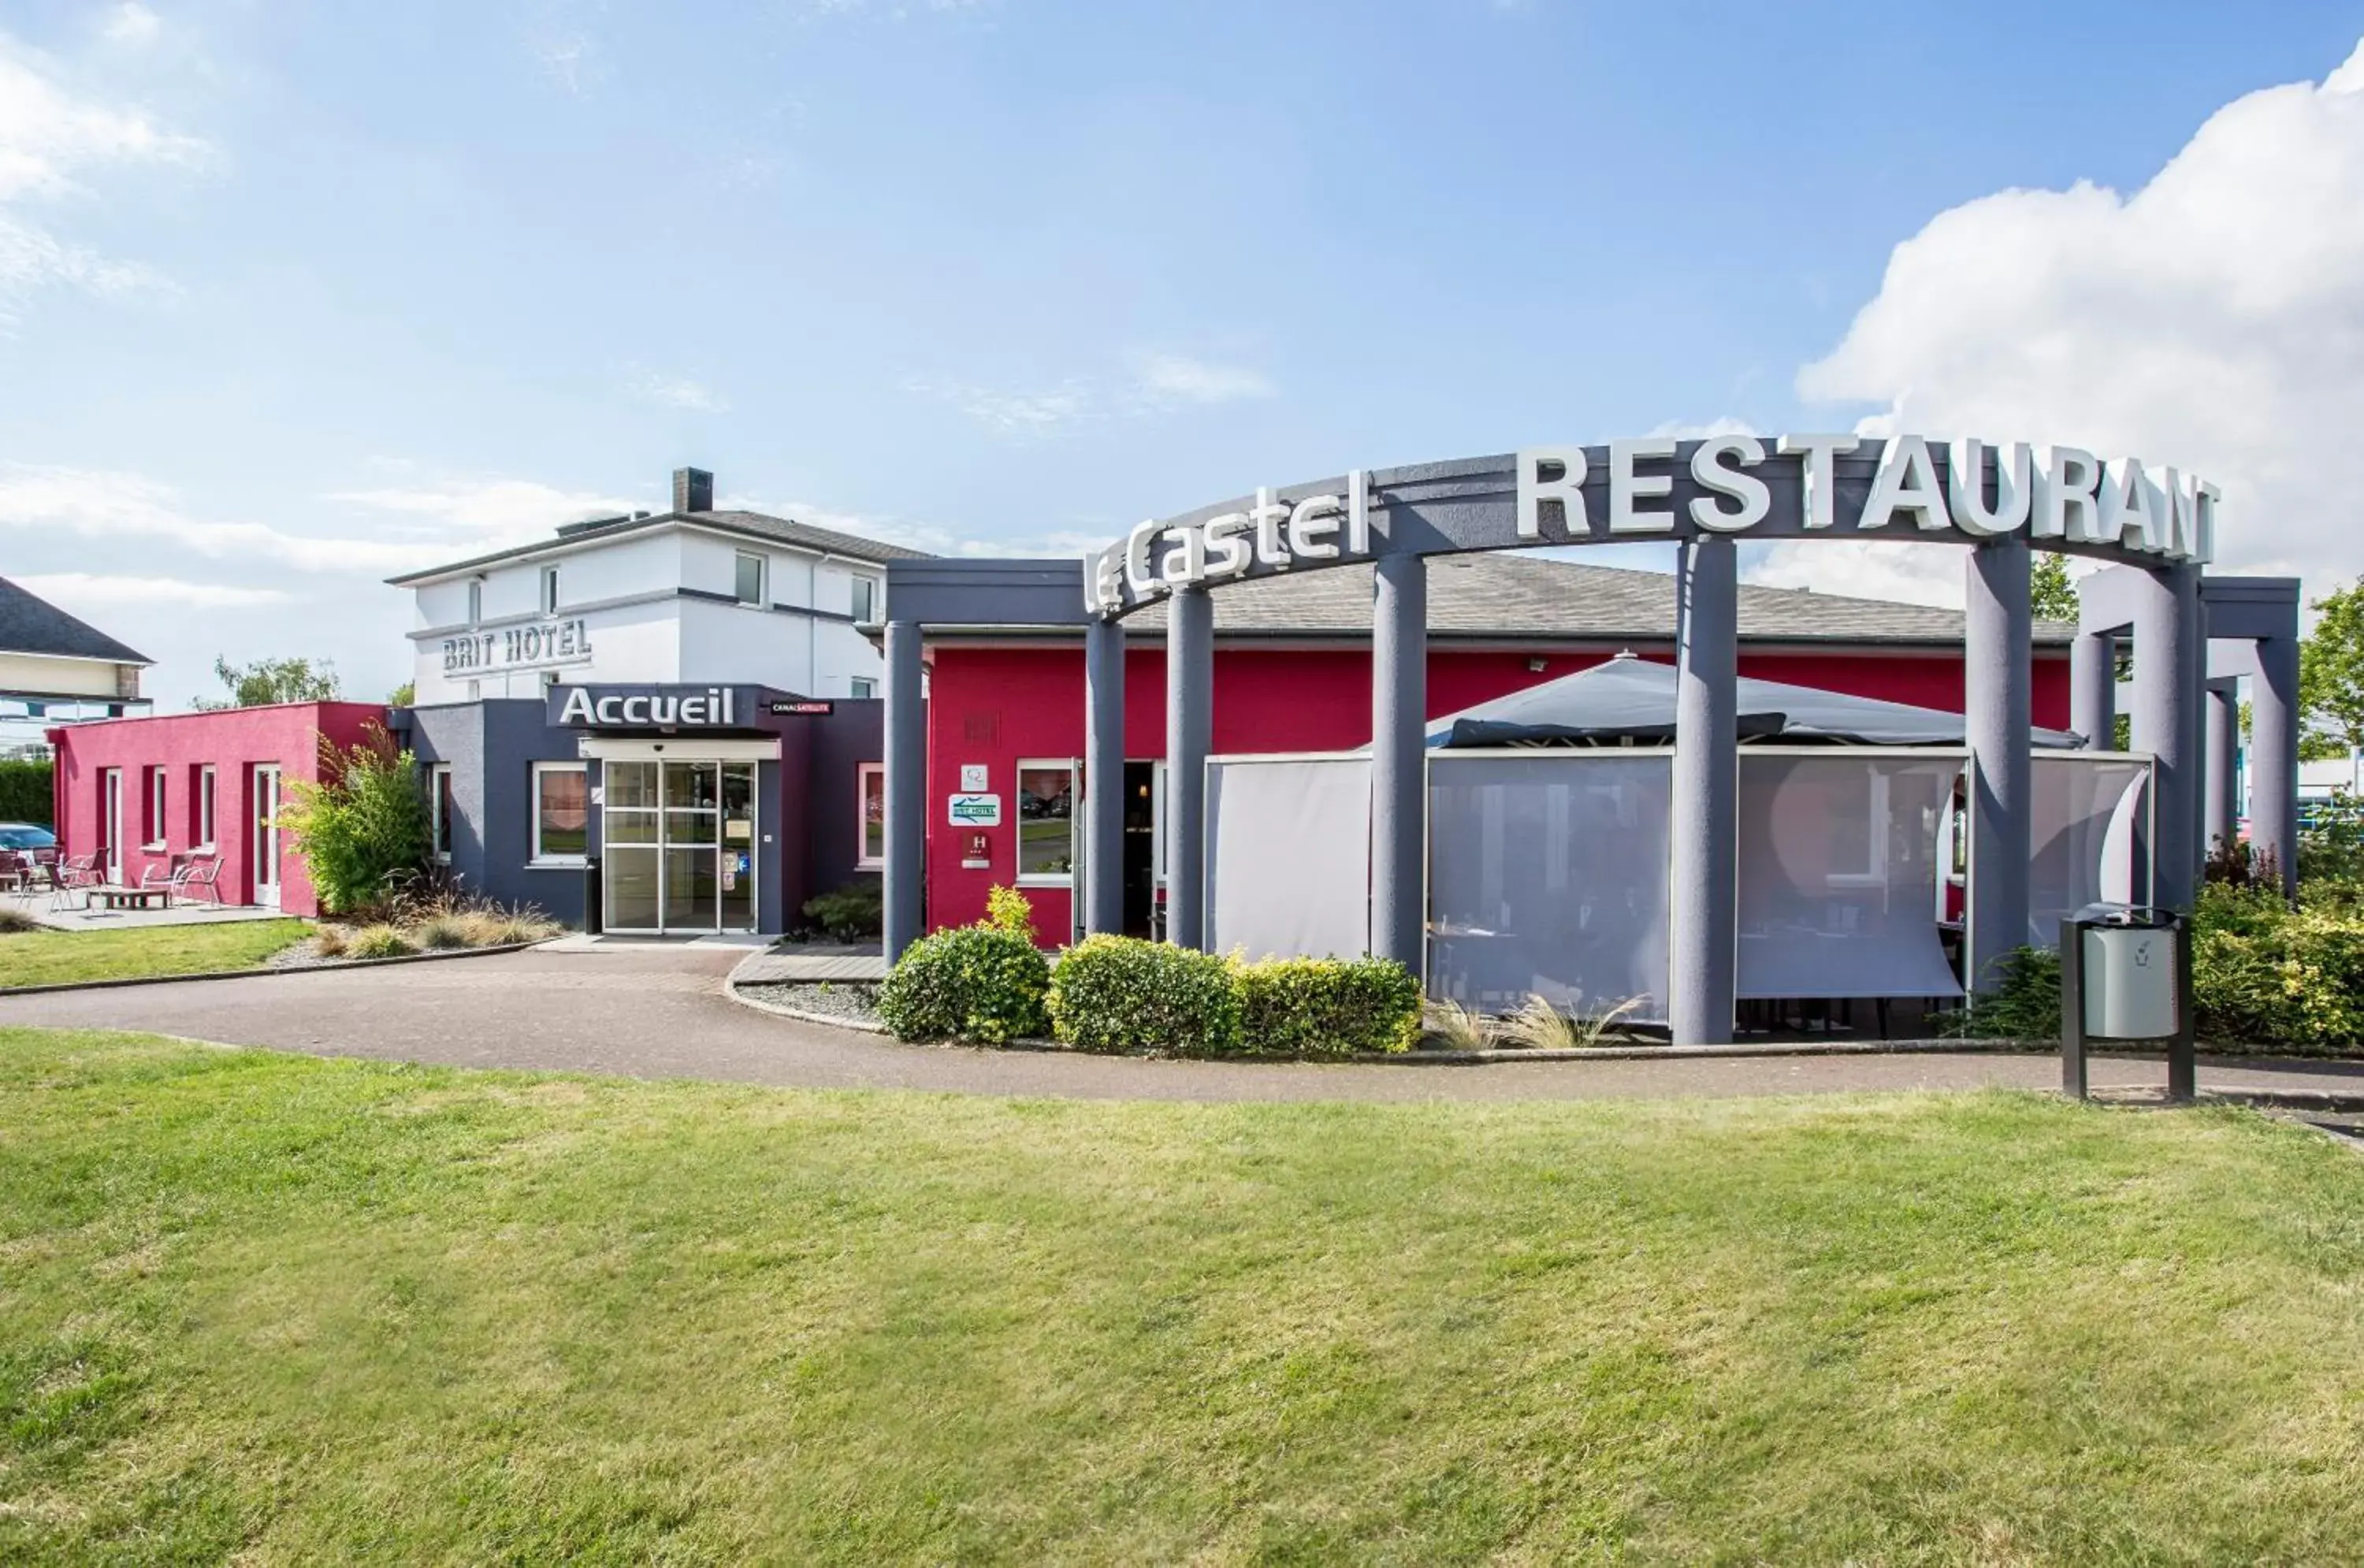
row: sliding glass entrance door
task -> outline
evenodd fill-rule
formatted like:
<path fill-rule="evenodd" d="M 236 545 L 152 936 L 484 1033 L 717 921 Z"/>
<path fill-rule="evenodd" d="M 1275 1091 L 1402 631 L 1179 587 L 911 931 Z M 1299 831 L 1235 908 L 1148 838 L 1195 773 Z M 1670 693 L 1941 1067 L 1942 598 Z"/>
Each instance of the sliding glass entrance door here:
<path fill-rule="evenodd" d="M 604 763 L 603 846 L 602 851 L 604 923 L 609 931 L 683 933 L 754 929 L 754 762 L 610 759 Z"/>

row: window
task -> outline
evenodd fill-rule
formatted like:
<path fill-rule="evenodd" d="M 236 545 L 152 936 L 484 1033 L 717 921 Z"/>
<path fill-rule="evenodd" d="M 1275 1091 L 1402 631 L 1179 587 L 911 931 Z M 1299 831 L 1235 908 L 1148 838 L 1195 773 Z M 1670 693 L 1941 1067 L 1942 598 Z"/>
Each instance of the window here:
<path fill-rule="evenodd" d="M 538 863 L 581 863 L 587 852 L 588 793 L 586 766 L 580 762 L 539 762 L 532 764 L 533 809 L 532 860 Z"/>
<path fill-rule="evenodd" d="M 545 615 L 554 614 L 560 606 L 560 567 L 555 564 L 542 566 L 540 576 L 541 587 L 541 612 Z"/>
<path fill-rule="evenodd" d="M 860 826 L 860 842 L 857 869 L 876 869 L 884 865 L 885 843 L 885 771 L 883 763 L 867 762 L 857 765 L 858 816 Z"/>
<path fill-rule="evenodd" d="M 146 769 L 146 814 L 143 826 L 143 846 L 151 849 L 162 849 L 167 840 L 167 770 L 160 765 Z"/>
<path fill-rule="evenodd" d="M 472 625 L 480 623 L 483 617 L 483 599 L 484 579 L 478 577 L 470 579 L 467 584 L 467 622 Z"/>
<path fill-rule="evenodd" d="M 859 623 L 869 624 L 876 618 L 876 582 L 867 577 L 854 577 L 852 581 L 851 605 L 853 618 Z"/>
<path fill-rule="evenodd" d="M 199 850 L 211 850 L 216 844 L 215 787 L 215 768 L 209 764 L 197 767 L 194 791 L 193 842 Z"/>
<path fill-rule="evenodd" d="M 735 555 L 734 594 L 738 603 L 760 606 L 765 603 L 764 580 L 765 558 L 760 554 L 742 551 Z"/>
<path fill-rule="evenodd" d="M 868 699 L 875 696 L 875 680 L 862 678 L 853 678 L 850 683 L 851 696 L 856 699 Z"/>
<path fill-rule="evenodd" d="M 1069 761 L 1020 761 L 1016 801 L 1019 837 L 1018 876 L 1019 883 L 1065 884 L 1071 881 L 1073 868 L 1076 762 Z"/>
<path fill-rule="evenodd" d="M 450 764 L 431 765 L 429 772 L 429 796 L 432 852 L 438 862 L 447 862 L 451 860 L 453 819 L 452 775 Z"/>

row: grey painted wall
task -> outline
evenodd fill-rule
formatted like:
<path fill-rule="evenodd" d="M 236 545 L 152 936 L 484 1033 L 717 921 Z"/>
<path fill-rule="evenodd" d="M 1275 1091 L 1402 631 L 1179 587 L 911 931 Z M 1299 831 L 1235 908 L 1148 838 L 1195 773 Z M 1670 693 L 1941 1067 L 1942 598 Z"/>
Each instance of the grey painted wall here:
<path fill-rule="evenodd" d="M 516 698 L 408 709 L 409 731 L 400 738 L 423 764 L 448 763 L 452 769 L 455 817 L 452 835 L 452 867 L 466 890 L 511 904 L 531 904 L 564 924 L 579 926 L 583 918 L 583 872 L 578 868 L 531 868 L 531 762 L 538 761 L 574 761 L 578 753 L 574 733 L 547 728 L 540 698 Z M 593 823 L 596 853 L 597 812 Z"/>

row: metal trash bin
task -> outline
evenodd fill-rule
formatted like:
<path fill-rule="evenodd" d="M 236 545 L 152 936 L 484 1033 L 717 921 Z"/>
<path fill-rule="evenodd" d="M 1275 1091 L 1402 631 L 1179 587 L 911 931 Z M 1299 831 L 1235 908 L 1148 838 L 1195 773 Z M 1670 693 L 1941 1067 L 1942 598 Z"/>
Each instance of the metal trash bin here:
<path fill-rule="evenodd" d="M 2196 1066 L 2191 1011 L 2191 932 L 2187 917 L 2172 910 L 2113 904 L 2091 904 L 2063 920 L 2060 929 L 2063 1089 L 2080 1099 L 2088 1095 L 2087 1052 L 2091 1042 L 2163 1041 L 2168 1045 L 2169 1097 L 2187 1101 L 2196 1095 Z"/>

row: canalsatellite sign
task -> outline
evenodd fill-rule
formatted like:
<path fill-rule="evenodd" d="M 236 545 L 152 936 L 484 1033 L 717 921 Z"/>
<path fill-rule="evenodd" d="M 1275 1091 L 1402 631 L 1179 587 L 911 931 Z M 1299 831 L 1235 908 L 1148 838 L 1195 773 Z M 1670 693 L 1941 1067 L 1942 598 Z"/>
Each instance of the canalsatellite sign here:
<path fill-rule="evenodd" d="M 2212 561 L 2221 491 L 2207 481 L 2129 457 L 2104 461 L 2085 449 L 1900 435 L 1882 439 L 1825 433 L 1769 438 L 1734 433 L 1689 440 L 1656 437 L 1591 446 L 1542 446 L 1501 456 L 1349 473 L 1312 484 L 1257 490 L 1253 496 L 1136 526 L 1121 540 L 1086 556 L 1084 593 L 1090 614 L 1113 617 L 1181 589 L 1396 555 L 1702 537 L 1913 539 L 1968 545 L 2023 531 L 2034 546 L 2147 566 Z"/>

